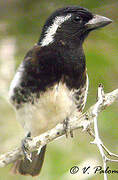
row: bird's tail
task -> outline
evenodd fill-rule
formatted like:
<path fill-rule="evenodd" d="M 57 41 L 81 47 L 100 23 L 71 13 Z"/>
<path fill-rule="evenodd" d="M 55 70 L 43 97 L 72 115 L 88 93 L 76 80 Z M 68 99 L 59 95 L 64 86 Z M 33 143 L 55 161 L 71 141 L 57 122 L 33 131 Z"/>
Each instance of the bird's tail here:
<path fill-rule="evenodd" d="M 43 146 L 39 154 L 38 155 L 36 151 L 32 153 L 32 158 L 31 156 L 32 162 L 31 162 L 27 159 L 26 158 L 23 160 L 17 160 L 14 164 L 12 170 L 12 172 L 16 174 L 19 173 L 23 175 L 28 175 L 35 176 L 39 174 L 41 170 L 43 164 L 45 152 L 46 150 L 46 146 L 47 145 Z"/>

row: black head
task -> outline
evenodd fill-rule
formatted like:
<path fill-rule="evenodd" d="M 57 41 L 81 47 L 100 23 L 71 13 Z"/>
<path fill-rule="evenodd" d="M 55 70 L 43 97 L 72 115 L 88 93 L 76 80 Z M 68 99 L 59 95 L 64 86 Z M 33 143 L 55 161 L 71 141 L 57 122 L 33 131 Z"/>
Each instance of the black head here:
<path fill-rule="evenodd" d="M 42 46 L 46 46 L 53 43 L 57 42 L 61 40 L 65 43 L 68 42 L 68 43 L 71 42 L 71 43 L 76 41 L 80 42 L 83 42 L 85 38 L 91 30 L 97 29 L 106 25 L 112 22 L 111 20 L 105 17 L 97 15 L 92 14 L 90 11 L 84 8 L 80 7 L 65 7 L 67 8 L 63 8 L 56 11 L 49 17 L 44 26 L 42 32 L 41 37 L 39 43 Z"/>

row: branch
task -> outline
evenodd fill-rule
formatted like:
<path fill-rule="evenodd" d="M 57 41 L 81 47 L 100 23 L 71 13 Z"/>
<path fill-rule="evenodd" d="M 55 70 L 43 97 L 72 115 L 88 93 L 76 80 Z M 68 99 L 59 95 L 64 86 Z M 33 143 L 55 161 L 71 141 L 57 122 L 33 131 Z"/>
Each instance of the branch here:
<path fill-rule="evenodd" d="M 106 94 L 104 94 L 103 87 L 100 85 L 99 84 L 98 91 L 98 98 L 96 104 L 95 104 L 88 109 L 85 113 L 81 114 L 81 116 L 74 116 L 69 118 L 69 126 L 71 130 L 79 129 L 79 128 L 83 130 L 84 131 L 88 132 L 91 136 L 95 138 L 93 142 L 95 144 L 98 146 L 100 153 L 102 156 L 103 161 L 104 165 L 104 169 L 106 166 L 106 162 L 109 161 L 117 161 L 118 163 L 118 160 L 113 160 L 106 157 L 103 150 L 105 150 L 109 156 L 110 155 L 112 157 L 118 158 L 118 155 L 116 155 L 110 152 L 103 144 L 99 136 L 98 130 L 97 121 L 98 114 L 102 111 L 108 106 L 118 99 L 118 89 Z M 47 144 L 57 138 L 64 135 L 66 133 L 62 122 L 54 128 L 44 133 L 39 136 L 32 138 L 31 138 L 26 142 L 26 146 L 28 154 L 35 150 L 37 150 L 41 149 L 41 147 Z M 0 156 L 0 167 L 3 167 L 11 163 L 12 163 L 18 159 L 23 158 L 23 153 L 21 147 L 19 147 L 14 150 Z M 93 124 L 94 122 L 94 130 L 95 136 L 90 129 L 91 124 Z M 105 180 L 107 180 L 107 177 L 104 177 Z"/>
<path fill-rule="evenodd" d="M 113 91 L 112 94 L 110 93 L 106 95 L 104 93 L 102 85 L 99 85 L 98 90 L 98 100 L 95 106 L 94 107 L 93 111 L 94 115 L 94 128 L 95 136 L 90 130 L 89 128 L 89 134 L 93 136 L 94 137 L 94 141 L 90 143 L 95 144 L 96 144 L 99 150 L 102 157 L 103 162 L 104 172 L 107 168 L 107 161 L 116 162 L 118 162 L 118 159 L 116 160 L 107 158 L 107 157 L 104 152 L 104 149 L 111 157 L 115 157 L 118 158 L 118 156 L 118 155 L 111 153 L 104 145 L 101 139 L 100 139 L 98 127 L 98 119 L 97 121 L 99 111 L 102 109 L 102 105 L 104 104 L 104 108 L 105 107 L 111 104 L 117 97 L 115 93 L 117 93 L 117 90 Z M 104 179 L 105 180 L 109 179 L 107 177 L 107 173 L 104 173 Z M 114 96 L 111 96 L 112 95 Z"/>

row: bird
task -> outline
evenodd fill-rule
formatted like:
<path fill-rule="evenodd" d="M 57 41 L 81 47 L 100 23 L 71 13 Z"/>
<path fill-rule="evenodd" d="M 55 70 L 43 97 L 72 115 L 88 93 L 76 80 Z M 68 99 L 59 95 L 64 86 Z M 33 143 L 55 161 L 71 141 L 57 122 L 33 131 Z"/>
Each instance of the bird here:
<path fill-rule="evenodd" d="M 44 25 L 42 29 L 41 35 L 39 39 L 35 45 L 29 50 L 23 60 L 19 66 L 13 79 L 10 85 L 9 92 L 9 98 L 10 102 L 15 109 L 17 118 L 23 127 L 27 137 L 34 137 L 41 134 L 54 127 L 59 123 L 68 122 L 70 116 L 74 113 L 79 116 L 82 112 L 85 106 L 87 98 L 89 80 L 88 79 L 86 63 L 86 60 L 83 48 L 83 43 L 91 31 L 92 31 L 110 24 L 112 20 L 103 16 L 94 14 L 86 8 L 78 6 L 69 6 L 58 9 L 49 16 Z M 42 147 L 40 152 L 34 151 L 31 156 L 31 162 L 24 155 L 24 158 L 17 160 L 14 164 L 13 169 L 14 173 L 19 173 L 22 175 L 29 175 L 34 176 L 39 175 L 43 164 L 46 149 L 46 145 Z"/>

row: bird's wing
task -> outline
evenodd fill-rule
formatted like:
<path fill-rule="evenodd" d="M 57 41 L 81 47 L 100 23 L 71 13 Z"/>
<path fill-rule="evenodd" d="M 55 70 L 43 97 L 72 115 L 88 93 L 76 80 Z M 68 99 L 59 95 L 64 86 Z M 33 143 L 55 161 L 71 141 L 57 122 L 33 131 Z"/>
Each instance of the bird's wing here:
<path fill-rule="evenodd" d="M 21 104 L 30 101 L 32 104 L 34 100 L 34 96 L 33 98 L 32 94 L 39 97 L 41 92 L 45 92 L 47 88 L 51 87 L 52 85 L 60 80 L 61 76 L 61 72 L 60 55 L 57 50 L 52 52 L 51 49 L 41 48 L 40 46 L 36 45 L 26 54 L 24 60 L 19 67 L 11 84 L 9 92 L 9 96 L 12 104 L 15 105 L 16 108 L 20 107 Z"/>

